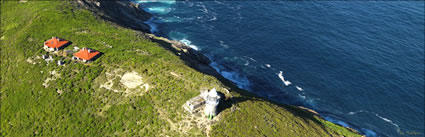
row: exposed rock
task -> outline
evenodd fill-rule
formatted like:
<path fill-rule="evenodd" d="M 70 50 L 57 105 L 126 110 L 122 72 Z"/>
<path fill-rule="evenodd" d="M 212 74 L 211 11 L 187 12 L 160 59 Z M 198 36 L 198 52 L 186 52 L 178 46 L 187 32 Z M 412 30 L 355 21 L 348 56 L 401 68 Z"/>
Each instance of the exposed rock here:
<path fill-rule="evenodd" d="M 139 4 L 136 4 L 129 1 L 110 1 L 90 0 L 78 0 L 76 4 L 93 12 L 97 15 L 103 19 L 110 21 L 117 24 L 118 25 L 130 28 L 136 30 L 144 32 L 150 32 L 150 28 L 148 24 L 143 23 L 152 17 L 152 15 L 151 14 L 143 10 L 139 9 Z"/>
<path fill-rule="evenodd" d="M 166 38 L 162 37 L 158 37 L 152 34 L 146 34 L 150 40 L 157 43 L 161 46 L 171 51 L 176 55 L 180 57 L 183 60 L 191 67 L 203 73 L 217 77 L 222 77 L 217 71 L 210 66 L 208 65 L 212 62 L 206 56 L 197 51 L 193 49 L 187 45 L 181 42 L 173 40 L 170 40 Z"/>
<path fill-rule="evenodd" d="M 57 92 L 58 94 L 62 94 L 63 92 L 63 91 L 58 89 Z"/>
<path fill-rule="evenodd" d="M 35 63 L 31 58 L 27 58 L 27 60 L 26 61 L 31 64 L 35 64 Z"/>
<path fill-rule="evenodd" d="M 147 33 L 150 33 L 150 27 L 145 22 L 153 16 L 139 7 L 140 5 L 131 2 L 127 0 L 123 1 L 111 1 L 89 0 L 79 0 L 75 3 L 83 8 L 87 9 L 91 11 L 96 15 L 108 21 L 110 21 L 124 27 L 127 27 L 131 29 Z M 183 60 L 191 67 L 203 73 L 214 76 L 222 80 L 233 83 L 223 77 L 214 69 L 208 65 L 211 63 L 210 59 L 205 56 L 199 52 L 193 49 L 181 42 L 167 39 L 168 38 L 158 37 L 152 34 L 148 34 L 140 33 L 142 38 L 143 37 L 150 39 L 151 41 L 159 43 L 159 45 L 173 52 Z"/>
<path fill-rule="evenodd" d="M 178 78 L 182 77 L 174 72 L 170 72 L 170 74 Z"/>
<path fill-rule="evenodd" d="M 56 80 L 56 79 L 60 78 L 60 74 L 57 73 L 56 70 L 52 70 L 54 71 L 50 71 L 49 73 L 51 77 L 49 77 L 45 79 L 43 84 L 42 85 L 46 88 L 50 87 L 49 86 L 49 82 L 52 81 Z M 42 70 L 41 73 L 43 73 Z"/>
<path fill-rule="evenodd" d="M 311 109 L 301 106 L 296 106 L 299 108 L 307 111 L 312 113 L 316 115 L 319 115 L 319 113 Z"/>
<path fill-rule="evenodd" d="M 107 80 L 105 83 L 101 82 L 100 88 L 104 88 L 111 91 L 115 92 L 119 92 L 126 93 L 123 95 L 128 96 L 141 96 L 148 91 L 151 87 L 148 83 L 146 83 L 141 79 L 144 77 L 138 76 L 140 75 L 136 72 L 125 72 L 121 69 L 115 69 L 117 70 L 112 70 L 105 72 L 105 75 Z"/>
<path fill-rule="evenodd" d="M 142 81 L 142 77 L 137 74 L 137 72 L 131 72 L 129 73 L 125 73 L 122 77 L 120 81 L 120 82 L 128 88 L 131 88 L 132 89 L 137 87 L 143 84 L 144 82 Z"/>

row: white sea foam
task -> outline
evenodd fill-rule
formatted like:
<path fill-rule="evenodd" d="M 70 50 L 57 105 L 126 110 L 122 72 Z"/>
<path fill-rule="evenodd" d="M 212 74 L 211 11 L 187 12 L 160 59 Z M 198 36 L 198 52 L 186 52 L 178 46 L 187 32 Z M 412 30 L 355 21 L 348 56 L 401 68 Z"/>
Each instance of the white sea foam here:
<path fill-rule="evenodd" d="M 150 8 L 146 8 L 146 10 L 147 12 L 161 14 L 161 15 L 169 13 L 172 9 L 168 7 L 148 7 Z"/>
<path fill-rule="evenodd" d="M 224 3 L 216 0 L 213 2 L 216 2 L 218 4 L 222 4 Z"/>
<path fill-rule="evenodd" d="M 399 125 L 395 123 L 391 120 L 387 118 L 383 117 L 376 113 L 375 114 L 376 116 L 381 119 L 391 124 L 396 127 L 398 133 L 399 131 L 400 133 L 400 130 Z"/>
<path fill-rule="evenodd" d="M 159 3 L 171 4 L 175 4 L 177 2 L 174 0 L 162 0 L 158 2 L 161 2 Z"/>
<path fill-rule="evenodd" d="M 229 48 L 229 46 L 223 43 L 225 42 L 221 41 L 218 41 L 220 42 L 220 46 L 221 46 L 225 48 Z"/>
<path fill-rule="evenodd" d="M 204 9 L 201 10 L 205 13 L 208 13 L 209 12 L 205 6 L 206 5 L 202 5 L 200 6 Z"/>
<path fill-rule="evenodd" d="M 348 112 L 348 115 L 353 115 L 359 113 L 364 113 L 362 112 L 368 113 L 372 113 L 379 118 L 385 121 L 386 122 L 387 122 L 396 127 L 397 132 L 400 132 L 400 128 L 398 124 L 397 124 L 391 120 L 387 118 L 383 117 L 382 116 L 378 114 L 373 112 L 369 112 L 365 110 L 360 110 L 358 111 Z M 362 130 L 366 135 L 366 136 L 370 137 L 368 136 L 376 136 L 376 133 L 368 129 L 366 129 L 362 128 Z"/>
<path fill-rule="evenodd" d="M 151 29 L 150 28 L 151 33 L 155 33 L 158 32 L 157 26 L 154 22 L 154 18 L 150 18 L 152 19 L 147 20 L 149 21 L 143 22 L 149 25 Z"/>
<path fill-rule="evenodd" d="M 246 60 L 246 63 L 243 65 L 248 66 L 249 65 L 249 61 Z"/>
<path fill-rule="evenodd" d="M 375 137 L 377 136 L 375 132 L 369 129 L 363 128 L 359 129 L 361 130 L 355 128 L 351 126 L 347 123 L 343 121 L 327 116 L 322 117 L 326 120 L 336 124 L 338 124 L 345 127 L 355 129 L 355 130 L 363 132 L 366 136 L 367 137 Z"/>
<path fill-rule="evenodd" d="M 306 96 L 301 94 L 298 94 L 298 96 L 304 100 L 306 100 Z"/>
<path fill-rule="evenodd" d="M 365 112 L 367 111 L 360 110 L 359 111 L 349 112 L 348 111 L 348 115 L 353 115 L 357 113 Z"/>
<path fill-rule="evenodd" d="M 281 79 L 285 86 L 288 86 L 292 84 L 290 81 L 286 80 L 285 79 L 283 75 L 283 73 L 281 70 L 278 75 L 279 78 Z"/>
<path fill-rule="evenodd" d="M 198 51 L 199 49 L 196 45 L 192 45 L 190 40 L 183 38 L 185 39 L 179 40 L 179 41 L 192 48 L 193 49 Z"/>
<path fill-rule="evenodd" d="M 140 3 L 146 3 L 155 2 L 167 4 L 174 4 L 177 2 L 173 0 L 138 0 L 135 2 Z"/>
<path fill-rule="evenodd" d="M 266 64 L 265 63 L 266 67 L 270 68 L 272 66 L 270 64 Z"/>
<path fill-rule="evenodd" d="M 212 21 L 217 20 L 217 17 L 213 15 L 212 14 L 212 18 L 207 21 Z"/>
<path fill-rule="evenodd" d="M 250 90 L 250 83 L 248 79 L 244 76 L 243 76 L 236 72 L 231 71 L 227 71 L 221 66 L 216 62 L 213 61 L 210 65 L 212 67 L 224 77 L 229 80 L 235 83 L 238 87 L 243 89 Z"/>
<path fill-rule="evenodd" d="M 255 59 L 250 57 L 249 59 L 255 62 L 257 62 Z"/>
<path fill-rule="evenodd" d="M 297 90 L 302 91 L 303 91 L 303 88 L 299 87 L 300 86 L 295 86 Z"/>
<path fill-rule="evenodd" d="M 168 22 L 166 23 L 177 22 L 181 22 L 184 20 L 177 16 L 174 17 L 162 18 L 159 19 L 163 22 Z"/>
<path fill-rule="evenodd" d="M 340 125 L 344 127 L 352 127 L 350 125 L 340 120 L 335 119 L 330 117 L 324 117 L 324 119 L 333 123 L 339 124 Z"/>

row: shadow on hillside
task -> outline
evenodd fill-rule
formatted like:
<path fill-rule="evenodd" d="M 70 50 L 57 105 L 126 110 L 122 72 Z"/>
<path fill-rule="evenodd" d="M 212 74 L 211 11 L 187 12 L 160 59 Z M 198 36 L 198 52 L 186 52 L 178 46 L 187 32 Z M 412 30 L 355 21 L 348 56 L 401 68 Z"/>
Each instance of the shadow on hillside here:
<path fill-rule="evenodd" d="M 103 56 L 104 53 L 99 51 L 98 50 L 99 54 L 98 54 L 91 59 L 91 61 L 95 61 L 96 60 L 102 56 Z"/>
<path fill-rule="evenodd" d="M 221 98 L 220 101 L 220 103 L 217 108 L 217 114 L 219 114 L 223 111 L 227 109 L 231 109 L 232 112 L 235 111 L 236 107 L 231 108 L 233 107 L 231 106 L 234 106 L 239 103 L 251 100 L 259 100 L 255 98 L 245 97 L 231 97 L 233 98 L 229 98 L 226 100 L 225 98 Z M 223 95 L 225 94 L 221 95 L 221 96 L 225 96 Z"/>
<path fill-rule="evenodd" d="M 65 49 L 67 47 L 71 45 L 73 43 L 71 41 L 67 41 L 69 42 L 65 44 L 59 48 L 57 49 L 60 50 Z"/>

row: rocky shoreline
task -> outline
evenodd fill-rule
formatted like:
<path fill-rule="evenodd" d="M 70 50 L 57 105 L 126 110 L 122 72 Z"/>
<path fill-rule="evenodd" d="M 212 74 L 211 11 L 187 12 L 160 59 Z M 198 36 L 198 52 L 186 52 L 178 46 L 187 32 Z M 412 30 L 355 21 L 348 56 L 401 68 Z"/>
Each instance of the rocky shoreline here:
<path fill-rule="evenodd" d="M 158 37 L 150 33 L 150 26 L 144 22 L 148 21 L 153 15 L 139 8 L 139 5 L 129 1 L 110 1 L 88 0 L 79 0 L 75 2 L 80 8 L 84 8 L 93 12 L 95 16 L 100 18 L 111 22 L 116 25 L 128 28 L 134 30 L 138 31 L 142 36 L 149 39 L 154 42 L 158 43 L 160 46 L 169 50 L 186 62 L 186 64 L 195 69 L 203 73 L 217 77 L 224 80 L 220 74 L 214 69 L 208 65 L 212 62 L 207 57 L 188 46 L 183 43 L 178 41 L 172 40 L 162 37 Z"/>
<path fill-rule="evenodd" d="M 176 55 L 180 57 L 186 64 L 195 69 L 205 74 L 211 75 L 217 78 L 232 88 L 238 88 L 234 83 L 220 75 L 216 70 L 208 65 L 212 62 L 209 58 L 181 42 L 162 37 L 155 36 L 155 35 L 150 33 L 150 29 L 149 25 L 143 23 L 148 20 L 153 16 L 149 13 L 139 8 L 139 5 L 129 1 L 109 1 L 87 0 L 78 0 L 77 3 L 79 6 L 89 10 L 93 12 L 96 16 L 106 20 L 110 21 L 116 25 L 129 28 L 138 31 L 144 37 L 156 43 L 160 46 L 171 51 Z M 312 113 L 319 116 L 319 113 L 311 109 L 300 106 L 296 106 L 299 108 Z M 131 22 L 131 20 L 136 20 L 136 22 Z M 114 17 L 120 17 L 115 19 Z M 229 83 L 233 83 L 230 86 Z"/>
<path fill-rule="evenodd" d="M 171 51 L 176 55 L 180 57 L 186 64 L 195 69 L 205 74 L 211 75 L 217 78 L 232 88 L 236 88 L 237 87 L 234 83 L 220 75 L 216 70 L 208 65 L 212 62 L 209 58 L 181 42 L 162 37 L 155 36 L 155 35 L 150 33 L 150 29 L 149 25 L 145 24 L 144 22 L 150 19 L 153 15 L 141 9 L 139 9 L 139 5 L 128 1 L 108 1 L 86 0 L 78 0 L 78 5 L 87 9 L 91 11 L 99 17 L 103 19 L 107 18 L 120 17 L 113 19 L 106 19 L 109 21 L 113 20 L 112 22 L 120 26 L 129 28 L 138 31 L 145 37 L 156 43 L 160 46 Z M 296 106 L 299 108 L 305 110 L 319 116 L 319 113 L 311 109 L 300 106 Z M 126 19 L 121 20 L 121 18 L 126 18 L 129 17 L 133 20 L 137 20 L 136 23 L 130 21 Z M 227 84 L 232 83 L 232 86 Z M 111 10 L 115 11 L 117 12 L 111 12 Z M 136 17 L 142 17 L 140 18 L 134 18 Z"/>
<path fill-rule="evenodd" d="M 204 55 L 181 42 L 162 37 L 156 36 L 150 32 L 150 26 L 144 22 L 149 20 L 153 15 L 139 8 L 139 5 L 129 1 L 111 1 L 89 0 L 79 0 L 75 2 L 80 8 L 84 8 L 88 10 L 92 11 L 95 16 L 108 21 L 116 25 L 138 31 L 141 37 L 144 37 L 156 43 L 160 46 L 172 52 L 177 56 L 178 56 L 189 66 L 197 70 L 202 73 L 213 76 L 218 79 L 231 89 L 237 91 L 241 91 L 240 94 L 261 98 L 254 94 L 249 92 L 243 91 L 239 88 L 234 83 L 220 75 L 215 69 L 210 66 L 211 60 Z M 319 113 L 311 109 L 301 106 L 293 106 L 312 114 L 320 117 Z M 348 129 L 354 132 L 359 132 L 354 129 L 346 127 Z M 269 100 L 268 101 L 276 104 L 280 104 Z"/>

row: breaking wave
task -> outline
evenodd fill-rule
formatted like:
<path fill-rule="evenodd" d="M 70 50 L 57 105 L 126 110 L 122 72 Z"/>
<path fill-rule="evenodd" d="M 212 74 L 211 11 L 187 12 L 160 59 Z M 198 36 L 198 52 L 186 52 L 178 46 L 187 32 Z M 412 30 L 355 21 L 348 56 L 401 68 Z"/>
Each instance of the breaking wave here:
<path fill-rule="evenodd" d="M 354 127 L 353 127 L 347 123 L 340 120 L 338 120 L 334 118 L 332 118 L 328 116 L 323 116 L 324 119 L 331 122 L 342 126 L 347 128 L 351 128 L 358 131 L 363 133 L 364 134 L 368 137 L 375 137 L 377 136 L 375 132 L 369 129 L 363 128 L 360 129 L 360 130 Z"/>
<path fill-rule="evenodd" d="M 224 77 L 229 80 L 236 84 L 239 88 L 247 90 L 250 90 L 250 83 L 248 79 L 244 76 L 238 73 L 239 72 L 232 71 L 228 69 L 214 61 L 212 61 L 210 65 L 213 68 Z M 212 59 L 209 55 L 210 60 L 212 60 Z"/>
<path fill-rule="evenodd" d="M 134 2 L 141 3 L 156 3 L 154 2 L 159 3 L 170 4 L 174 4 L 177 2 L 174 0 L 138 0 Z"/>
<path fill-rule="evenodd" d="M 229 48 L 229 46 L 223 43 L 225 42 L 221 41 L 218 41 L 220 42 L 220 46 L 221 46 L 225 48 Z"/>
<path fill-rule="evenodd" d="M 162 18 L 159 19 L 163 22 L 171 23 L 169 22 L 181 22 L 185 19 L 183 19 L 177 16 L 176 17 Z"/>
<path fill-rule="evenodd" d="M 397 128 L 397 132 L 401 133 L 400 132 L 400 129 L 398 124 L 395 123 L 391 120 L 387 118 L 383 117 L 378 114 L 375 113 L 376 116 L 381 119 L 391 124 Z"/>
<path fill-rule="evenodd" d="M 292 84 L 290 81 L 286 80 L 285 79 L 283 75 L 283 73 L 281 70 L 278 75 L 279 78 L 281 79 L 285 86 L 288 86 Z"/>
<path fill-rule="evenodd" d="M 189 40 L 184 38 L 185 39 L 178 40 L 181 42 L 195 50 L 198 51 L 199 49 L 196 45 L 190 44 L 193 43 Z"/>
<path fill-rule="evenodd" d="M 156 33 L 158 32 L 158 28 L 156 24 L 155 23 L 155 19 L 153 18 L 151 18 L 147 21 L 143 23 L 147 23 L 145 24 L 149 25 L 150 29 L 150 32 L 155 34 Z"/>
<path fill-rule="evenodd" d="M 373 114 L 380 119 L 384 121 L 389 123 L 395 127 L 396 127 L 397 132 L 399 132 L 400 134 L 401 130 L 398 124 L 397 124 L 391 120 L 380 115 L 374 112 L 371 112 L 363 110 L 359 110 L 359 111 L 348 112 L 348 115 L 353 115 L 359 113 L 363 113 L 363 112 L 367 113 L 371 113 Z"/>
<path fill-rule="evenodd" d="M 133 2 L 145 4 L 149 4 L 149 6 L 145 7 L 144 10 L 150 13 L 155 14 L 163 15 L 169 13 L 171 11 L 172 11 L 171 5 L 175 4 L 177 2 L 173 0 L 137 0 Z"/>
<path fill-rule="evenodd" d="M 300 86 L 295 86 L 298 91 L 303 91 L 303 88 L 299 87 Z"/>
<path fill-rule="evenodd" d="M 169 13 L 172 9 L 168 7 L 149 7 L 151 8 L 146 8 L 146 12 L 147 11 L 151 13 L 161 14 L 165 14 Z"/>
<path fill-rule="evenodd" d="M 203 5 L 196 5 L 201 7 L 201 11 L 206 15 L 189 18 L 181 18 L 177 16 L 172 17 L 156 18 L 152 18 L 144 23 L 148 24 L 151 28 L 151 32 L 155 34 L 155 33 L 159 32 L 158 28 L 157 23 L 168 22 L 183 22 L 195 20 L 200 23 L 204 23 L 206 21 L 213 21 L 218 19 L 213 11 L 208 11 L 207 7 Z M 238 87 L 246 90 L 251 91 L 251 84 L 247 77 L 223 65 L 218 61 L 214 61 L 212 57 L 208 56 L 211 61 L 210 66 L 216 70 L 220 74 L 225 78 L 235 83 Z M 151 13 L 162 15 L 169 13 L 174 9 L 169 6 L 176 3 L 176 1 L 158 0 L 139 0 L 138 3 L 144 3 L 155 2 L 161 4 L 152 4 L 156 6 L 146 7 L 145 10 Z M 180 32 L 171 31 L 168 38 L 179 41 L 185 44 L 195 50 L 200 50 L 198 46 L 195 45 L 189 40 L 187 35 Z M 304 106 L 318 110 L 314 103 L 315 99 L 311 98 L 302 92 L 304 89 L 298 86 L 294 86 L 298 91 L 302 91 L 298 95 L 304 105 Z M 324 119 L 342 126 L 347 127 L 353 128 L 348 123 L 329 117 L 324 117 Z M 376 133 L 371 130 L 362 127 L 359 131 L 363 132 L 366 136 L 371 137 L 375 137 Z M 283 77 L 283 72 L 279 70 L 278 76 L 285 86 L 289 86 L 293 83 Z M 397 131 L 400 131 L 399 126 L 392 121 L 377 114 L 375 115 L 384 121 L 388 122 L 397 127 Z M 244 65 L 246 66 L 250 65 L 250 60 L 253 65 L 258 61 L 253 58 L 247 58 L 247 59 Z M 271 64 L 265 64 L 260 66 L 262 68 L 270 68 L 276 74 L 275 68 L 271 68 Z M 226 49 L 230 47 L 220 40 L 220 46 Z M 354 112 L 349 112 L 348 115 L 353 115 L 357 113 L 363 112 L 362 110 Z M 240 16 L 240 13 L 237 14 Z"/>
<path fill-rule="evenodd" d="M 349 112 L 348 111 L 348 115 L 353 115 L 357 113 L 365 112 L 367 111 L 360 110 L 359 111 Z"/>

